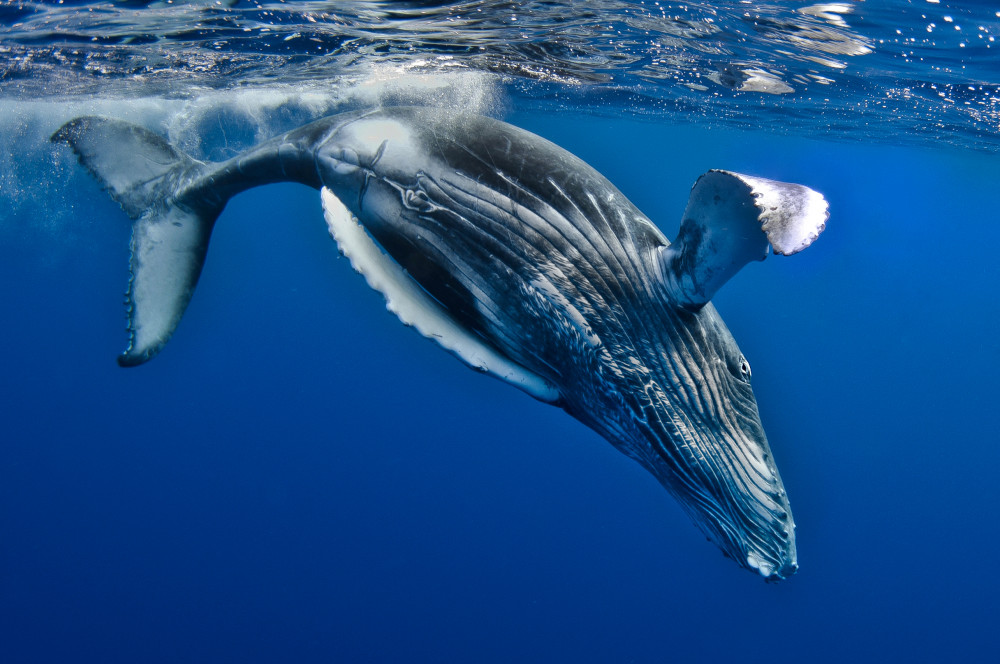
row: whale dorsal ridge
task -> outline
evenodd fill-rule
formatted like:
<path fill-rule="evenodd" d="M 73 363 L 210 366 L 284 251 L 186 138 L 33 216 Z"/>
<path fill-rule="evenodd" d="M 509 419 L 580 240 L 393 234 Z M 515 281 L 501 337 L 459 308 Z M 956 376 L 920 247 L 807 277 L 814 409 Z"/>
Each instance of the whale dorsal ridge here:
<path fill-rule="evenodd" d="M 718 289 L 748 262 L 764 260 L 770 248 L 776 254 L 791 255 L 809 246 L 824 229 L 828 217 L 827 202 L 821 194 L 807 187 L 719 170 L 711 170 L 700 177 L 692 189 L 678 235 L 673 244 L 663 248 L 661 256 L 664 276 L 671 293 L 683 305 L 696 310 L 707 303 Z"/>

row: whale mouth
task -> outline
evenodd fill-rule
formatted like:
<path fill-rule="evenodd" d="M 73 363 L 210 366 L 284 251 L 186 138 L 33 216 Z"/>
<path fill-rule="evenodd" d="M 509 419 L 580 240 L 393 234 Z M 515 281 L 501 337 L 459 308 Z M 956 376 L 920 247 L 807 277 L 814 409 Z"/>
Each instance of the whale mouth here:
<path fill-rule="evenodd" d="M 681 502 L 685 507 L 692 519 L 710 541 L 717 545 L 726 557 L 733 560 L 746 569 L 759 575 L 767 582 L 776 582 L 792 577 L 798 570 L 797 554 L 793 519 L 787 510 L 778 513 L 770 512 L 769 518 L 756 511 L 756 518 L 746 518 L 746 512 L 742 513 L 743 518 L 734 518 L 732 513 L 724 516 L 717 511 L 721 506 L 717 505 L 712 509 L 700 509 L 688 503 L 682 497 Z M 745 498 L 737 500 L 747 506 L 754 505 L 753 500 Z"/>
<path fill-rule="evenodd" d="M 798 570 L 794 521 L 786 492 L 773 459 L 748 381 L 739 383 L 721 378 L 719 373 L 701 372 L 692 383 L 701 386 L 709 398 L 684 401 L 676 393 L 674 402 L 661 401 L 656 418 L 649 418 L 643 431 L 647 439 L 656 444 L 654 457 L 645 459 L 647 468 L 678 501 L 695 524 L 729 559 L 771 582 L 788 578 Z"/>
<path fill-rule="evenodd" d="M 758 574 L 768 582 L 781 581 L 795 574 L 798 569 L 795 525 L 787 499 L 776 471 L 772 466 L 771 486 L 767 492 L 760 492 L 757 487 L 747 490 L 746 484 L 741 489 L 737 473 L 722 481 L 729 482 L 726 504 L 716 505 L 716 509 L 698 515 L 697 524 L 725 553 L 747 569 Z"/>
<path fill-rule="evenodd" d="M 778 565 L 754 552 L 750 552 L 747 556 L 746 561 L 746 565 L 749 569 L 757 571 L 760 575 L 764 577 L 766 582 L 776 582 L 784 580 L 796 573 L 798 565 L 792 553 L 792 557 L 783 559 Z"/>
<path fill-rule="evenodd" d="M 702 464 L 687 465 L 679 471 L 661 462 L 646 466 L 677 500 L 692 521 L 725 556 L 744 568 L 764 578 L 768 582 L 782 581 L 795 574 L 798 568 L 794 520 L 778 475 L 774 473 L 766 490 L 748 483 L 745 469 L 729 458 L 728 463 L 714 464 L 709 462 L 710 457 L 724 457 L 728 446 L 701 444 L 700 449 L 708 451 L 701 457 Z M 681 480 L 682 472 L 691 476 L 702 470 L 702 478 L 711 477 L 711 483 L 696 485 Z"/>

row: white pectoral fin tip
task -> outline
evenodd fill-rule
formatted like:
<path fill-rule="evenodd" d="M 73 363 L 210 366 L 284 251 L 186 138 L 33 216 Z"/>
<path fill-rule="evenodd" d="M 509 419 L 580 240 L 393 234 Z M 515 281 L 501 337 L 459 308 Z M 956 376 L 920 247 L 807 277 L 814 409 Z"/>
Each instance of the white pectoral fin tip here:
<path fill-rule="evenodd" d="M 761 225 L 775 254 L 792 255 L 808 247 L 824 230 L 829 216 L 828 204 L 822 194 L 803 185 L 782 182 L 725 171 L 717 171 L 735 177 L 749 187 L 759 214 Z"/>
<path fill-rule="evenodd" d="M 806 187 L 718 170 L 711 170 L 700 177 L 691 191 L 679 233 L 673 244 L 663 249 L 661 254 L 668 287 L 678 302 L 690 308 L 697 308 L 707 303 L 718 289 L 749 262 L 763 260 L 767 255 L 769 247 L 777 254 L 793 254 L 807 247 L 823 231 L 828 216 L 826 200 L 820 194 Z"/>
<path fill-rule="evenodd" d="M 381 250 L 336 195 L 325 186 L 321 191 L 321 198 L 327 225 L 342 254 L 349 259 L 353 268 L 364 276 L 369 286 L 384 295 L 388 310 L 395 314 L 405 325 L 414 327 L 424 336 L 433 340 L 474 369 L 489 373 L 515 386 L 542 401 L 553 402 L 559 398 L 558 390 L 550 382 L 518 365 L 488 346 L 458 324 L 439 303 L 432 298 L 389 256 Z"/>

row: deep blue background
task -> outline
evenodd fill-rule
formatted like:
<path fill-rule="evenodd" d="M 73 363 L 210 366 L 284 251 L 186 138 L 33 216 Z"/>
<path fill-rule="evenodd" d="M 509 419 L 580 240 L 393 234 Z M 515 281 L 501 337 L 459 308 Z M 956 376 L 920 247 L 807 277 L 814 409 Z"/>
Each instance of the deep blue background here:
<path fill-rule="evenodd" d="M 120 370 L 113 358 L 126 345 L 120 297 L 126 281 L 128 226 L 122 213 L 79 168 L 6 215 L 0 245 L 0 413 L 0 660 L 13 662 L 488 661 L 681 662 L 997 661 L 998 519 L 997 375 L 1000 368 L 996 196 L 1000 170 L 996 156 L 803 140 L 607 118 L 518 114 L 507 118 L 559 143 L 594 164 L 673 237 L 691 182 L 708 167 L 721 167 L 807 184 L 825 193 L 833 211 L 827 233 L 804 254 L 748 266 L 715 301 L 753 365 L 756 395 L 798 522 L 800 573 L 772 586 L 726 560 L 704 539 L 651 477 L 566 414 L 472 371 L 396 321 L 327 237 L 316 192 L 291 184 L 255 190 L 233 200 L 218 225 L 200 287 L 178 332 L 159 359 L 137 369 Z M 35 145 L 39 178 L 69 160 Z"/>

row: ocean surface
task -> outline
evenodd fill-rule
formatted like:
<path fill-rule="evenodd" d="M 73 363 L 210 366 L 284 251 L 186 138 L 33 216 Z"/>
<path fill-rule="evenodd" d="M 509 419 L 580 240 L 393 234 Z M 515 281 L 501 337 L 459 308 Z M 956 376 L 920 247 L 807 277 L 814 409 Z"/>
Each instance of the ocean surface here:
<path fill-rule="evenodd" d="M 1000 240 L 1000 6 L 969 2 L 543 2 L 1 2 L 0 11 L 0 662 L 999 662 L 1000 437 L 998 419 Z M 799 573 L 772 585 L 720 556 L 652 476 L 567 414 L 471 370 L 396 320 L 328 238 L 317 192 L 295 184 L 261 187 L 234 198 L 218 222 L 197 292 L 174 338 L 155 361 L 127 370 L 114 363 L 127 342 L 121 298 L 128 281 L 129 221 L 64 147 L 47 142 L 62 122 L 88 112 L 146 125 L 198 159 L 224 159 L 265 138 L 330 113 L 397 103 L 468 109 L 508 121 L 558 143 L 599 169 L 673 239 L 693 181 L 713 167 L 808 185 L 826 195 L 831 212 L 827 230 L 808 251 L 747 266 L 713 300 L 753 366 L 754 391 L 797 521 Z"/>

